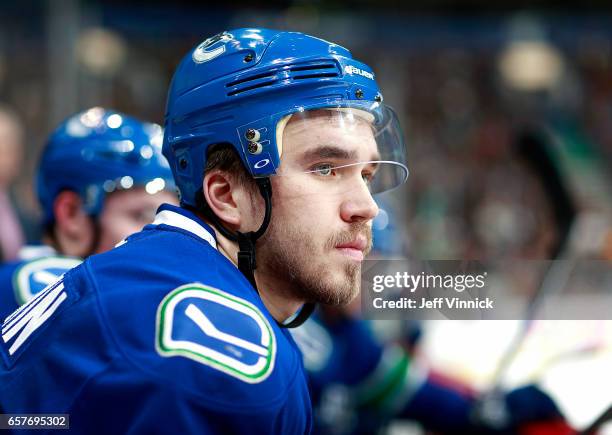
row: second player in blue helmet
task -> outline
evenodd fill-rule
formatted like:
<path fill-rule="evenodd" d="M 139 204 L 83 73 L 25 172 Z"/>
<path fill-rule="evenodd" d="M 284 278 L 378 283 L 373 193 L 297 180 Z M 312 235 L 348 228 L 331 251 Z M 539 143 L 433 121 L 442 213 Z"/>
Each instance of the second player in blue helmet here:
<path fill-rule="evenodd" d="M 175 188 L 173 178 L 167 161 L 161 153 L 163 133 L 161 126 L 153 123 L 144 122 L 119 112 L 98 107 L 94 107 L 72 115 L 59 125 L 50 136 L 41 156 L 36 177 L 36 191 L 43 212 L 44 242 L 65 255 L 83 257 L 108 250 L 128 235 L 139 230 L 154 218 L 157 206 L 163 202 L 174 202 Z"/>
<path fill-rule="evenodd" d="M 90 254 L 106 251 L 130 234 L 138 231 L 153 220 L 156 208 L 163 202 L 174 201 L 174 184 L 168 163 L 161 153 L 162 129 L 159 125 L 140 121 L 116 111 L 95 107 L 71 116 L 61 123 L 50 136 L 41 156 L 36 176 L 37 194 L 43 214 L 43 244 L 22 248 L 19 260 L 0 266 L 0 320 L 5 317 Z"/>
<path fill-rule="evenodd" d="M 0 407 L 7 413 L 57 412 L 71 414 L 70 428 L 85 433 L 140 433 L 307 434 L 312 426 L 312 412 L 300 353 L 286 327 L 300 324 L 305 303 L 345 304 L 359 292 L 361 263 L 371 246 L 371 222 L 379 211 L 372 195 L 406 181 L 407 169 L 403 142 L 395 114 L 385 106 L 371 69 L 353 58 L 347 49 L 302 33 L 257 29 L 237 29 L 209 38 L 189 52 L 176 70 L 168 97 L 163 150 L 173 171 L 182 206 L 161 205 L 154 222 L 111 251 L 90 257 L 4 323 L 0 350 Z M 33 330 L 23 327 L 23 318 L 42 311 L 46 319 Z"/>
<path fill-rule="evenodd" d="M 54 221 L 54 202 L 62 191 L 68 190 L 76 193 L 81 200 L 83 209 L 89 216 L 98 216 L 103 209 L 104 201 L 110 193 L 140 189 L 151 196 L 164 190 L 174 192 L 174 181 L 167 161 L 161 154 L 163 131 L 158 124 L 141 121 L 119 112 L 98 107 L 94 107 L 69 117 L 57 127 L 48 140 L 40 160 L 36 180 L 37 195 L 42 208 L 46 225 Z"/>

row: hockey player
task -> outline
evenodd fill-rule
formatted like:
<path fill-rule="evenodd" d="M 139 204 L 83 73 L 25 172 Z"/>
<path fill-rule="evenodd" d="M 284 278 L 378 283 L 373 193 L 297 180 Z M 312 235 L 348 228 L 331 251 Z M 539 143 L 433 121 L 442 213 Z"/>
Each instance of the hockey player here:
<path fill-rule="evenodd" d="M 71 116 L 60 125 L 49 138 L 39 164 L 37 178 L 37 195 L 43 211 L 44 245 L 27 247 L 20 251 L 21 259 L 0 266 L 0 320 L 4 319 L 18 307 L 89 255 L 109 250 L 128 235 L 138 231 L 153 220 L 156 208 L 163 202 L 175 202 L 172 176 L 167 160 L 161 155 L 162 130 L 159 125 L 141 122 L 117 112 L 96 107 Z"/>
<path fill-rule="evenodd" d="M 145 433 L 302 434 L 311 431 L 311 407 L 299 351 L 286 328 L 300 324 L 311 312 L 313 303 L 344 304 L 359 292 L 361 261 L 369 249 L 371 221 L 378 212 L 371 194 L 401 185 L 407 178 L 404 147 L 396 116 L 384 103 L 371 69 L 338 45 L 303 34 L 262 29 L 239 29 L 214 36 L 196 47 L 180 63 L 169 90 L 163 151 L 170 163 L 180 195 L 181 207 L 161 206 L 154 222 L 113 250 L 89 258 L 4 321 L 0 343 L 0 406 L 5 413 L 69 413 L 71 428 L 84 433 Z"/>

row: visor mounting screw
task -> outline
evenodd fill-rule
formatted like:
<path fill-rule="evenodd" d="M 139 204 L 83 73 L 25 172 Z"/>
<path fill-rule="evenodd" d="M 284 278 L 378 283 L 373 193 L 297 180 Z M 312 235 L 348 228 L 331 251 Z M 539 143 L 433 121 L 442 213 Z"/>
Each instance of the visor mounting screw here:
<path fill-rule="evenodd" d="M 362 89 L 357 89 L 355 92 L 355 94 L 356 98 L 361 99 L 364 97 L 364 93 Z"/>
<path fill-rule="evenodd" d="M 183 158 L 179 160 L 179 165 L 181 169 L 186 169 L 186 168 L 188 165 L 187 159 Z"/>
<path fill-rule="evenodd" d="M 263 146 L 259 142 L 251 141 L 248 145 L 248 152 L 251 154 L 256 155 L 260 154 L 263 150 Z"/>
<path fill-rule="evenodd" d="M 244 62 L 251 62 L 254 58 L 253 54 L 251 53 L 247 54 L 244 58 Z"/>
<path fill-rule="evenodd" d="M 383 98 L 381 94 L 379 92 L 375 97 L 375 101 L 379 103 L 383 101 Z"/>
<path fill-rule="evenodd" d="M 252 129 L 248 129 L 245 134 L 246 139 L 252 142 L 256 142 L 259 141 L 260 137 L 260 133 L 258 130 Z"/>

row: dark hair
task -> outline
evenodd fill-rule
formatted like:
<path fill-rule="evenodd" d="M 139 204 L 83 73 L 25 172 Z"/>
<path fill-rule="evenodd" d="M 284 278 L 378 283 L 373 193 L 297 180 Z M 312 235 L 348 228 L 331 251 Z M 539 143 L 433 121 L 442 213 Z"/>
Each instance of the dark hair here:
<path fill-rule="evenodd" d="M 233 145 L 226 143 L 211 145 L 207 152 L 207 157 L 204 172 L 204 177 L 209 171 L 216 170 L 220 170 L 226 172 L 235 178 L 237 182 L 243 185 L 255 185 L 253 180 Z M 196 194 L 196 206 L 198 211 L 204 214 L 207 219 L 216 219 L 214 213 L 205 199 L 202 188 L 200 188 Z"/>

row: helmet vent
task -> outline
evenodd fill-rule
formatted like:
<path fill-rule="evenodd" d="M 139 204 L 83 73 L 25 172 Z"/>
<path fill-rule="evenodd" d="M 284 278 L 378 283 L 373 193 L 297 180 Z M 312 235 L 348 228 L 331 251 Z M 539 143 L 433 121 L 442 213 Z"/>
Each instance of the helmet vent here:
<path fill-rule="evenodd" d="M 313 62 L 306 64 L 292 65 L 280 67 L 275 70 L 249 76 L 230 82 L 225 86 L 230 89 L 227 96 L 233 96 L 260 88 L 268 87 L 282 83 L 285 85 L 295 81 L 310 79 L 335 78 L 340 76 L 340 72 L 335 62 Z"/>
<path fill-rule="evenodd" d="M 229 88 L 234 87 L 250 82 L 265 78 L 274 79 L 278 77 L 276 75 L 277 71 L 266 71 L 266 72 L 254 75 L 248 76 L 238 80 L 233 81 L 225 85 Z"/>
<path fill-rule="evenodd" d="M 292 80 L 316 79 L 321 78 L 332 78 L 339 77 L 339 71 L 337 65 L 333 62 L 318 62 L 309 64 L 289 67 Z"/>
<path fill-rule="evenodd" d="M 260 81 L 251 85 L 247 86 L 241 87 L 232 91 L 228 92 L 227 96 L 232 96 L 252 90 L 259 88 L 266 87 L 274 84 L 280 81 L 277 76 L 272 76 L 276 78 L 269 80 Z"/>
<path fill-rule="evenodd" d="M 328 70 L 335 70 L 336 76 L 338 71 L 336 64 L 332 62 L 323 62 L 319 63 L 311 64 L 299 66 L 294 66 L 290 67 L 290 72 L 295 73 L 305 71 Z"/>

